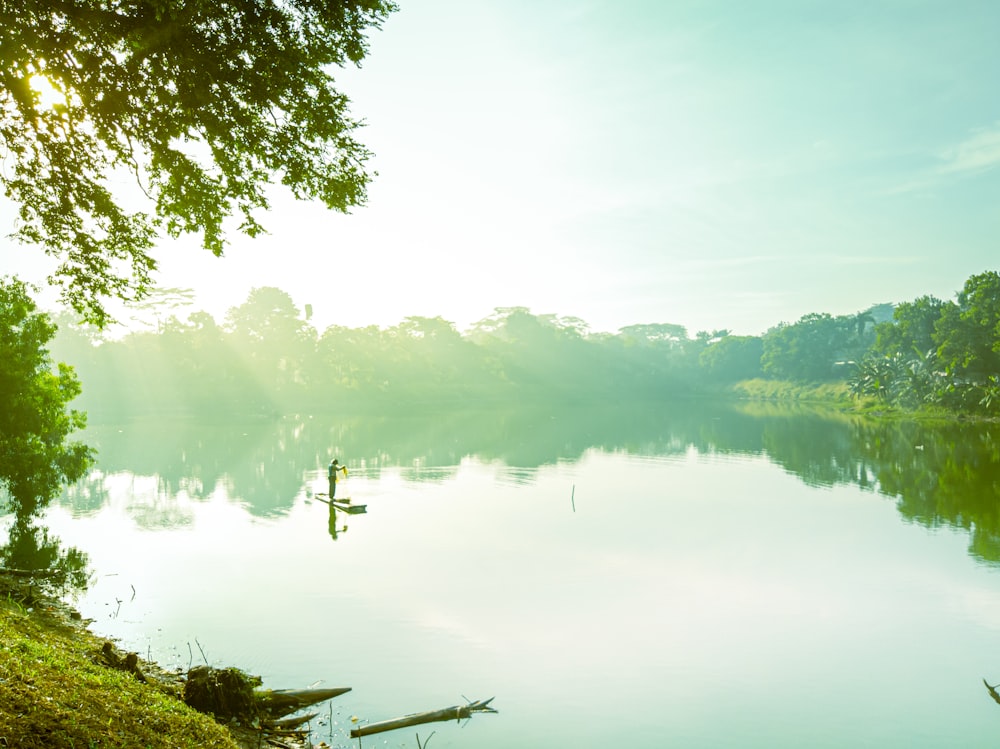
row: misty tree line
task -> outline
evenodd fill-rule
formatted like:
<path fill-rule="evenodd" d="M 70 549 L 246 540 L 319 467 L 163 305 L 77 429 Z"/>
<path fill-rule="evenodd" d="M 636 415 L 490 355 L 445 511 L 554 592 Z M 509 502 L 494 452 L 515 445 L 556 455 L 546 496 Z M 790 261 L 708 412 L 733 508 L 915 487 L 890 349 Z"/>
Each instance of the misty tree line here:
<path fill-rule="evenodd" d="M 734 336 L 723 330 L 689 335 L 683 326 L 664 323 L 631 325 L 614 334 L 590 332 L 580 318 L 533 314 L 524 307 L 498 308 L 463 334 L 443 318 L 409 317 L 391 328 L 331 326 L 319 333 L 287 293 L 275 288 L 255 288 L 244 303 L 230 310 L 221 324 L 205 312 L 158 320 L 156 330 L 108 340 L 95 330 L 62 321 L 52 347 L 55 357 L 73 364 L 84 386 L 80 406 L 99 418 L 147 412 L 233 412 L 269 413 L 378 406 L 522 403 L 544 401 L 664 399 L 714 390 L 745 379 L 764 378 L 804 382 L 847 381 L 855 394 L 906 407 L 934 404 L 958 410 L 992 412 L 1000 408 L 1000 274 L 988 272 L 971 277 L 953 303 L 927 296 L 897 305 L 880 304 L 853 315 L 807 314 L 795 323 L 781 323 L 760 336 Z"/>
<path fill-rule="evenodd" d="M 654 398 L 691 391 L 696 381 L 691 375 L 701 353 L 725 333 L 703 334 L 690 341 L 683 327 L 669 324 L 634 325 L 613 335 L 588 335 L 583 320 L 535 314 L 524 308 L 500 308 L 464 334 L 443 318 L 409 317 L 391 328 L 332 326 L 318 333 L 288 294 L 276 288 L 257 288 L 242 305 L 230 309 L 221 325 L 205 312 L 195 312 L 182 321 L 174 315 L 158 322 L 155 331 L 131 333 L 117 340 L 106 339 L 98 330 L 62 322 L 51 348 L 56 358 L 72 362 L 84 388 L 79 404 L 95 418 L 149 412 L 250 412 L 262 414 L 376 406 L 491 404 L 602 398 Z M 740 357 L 732 357 L 726 366 L 740 365 Z M 721 377 L 721 362 L 710 366 Z"/>

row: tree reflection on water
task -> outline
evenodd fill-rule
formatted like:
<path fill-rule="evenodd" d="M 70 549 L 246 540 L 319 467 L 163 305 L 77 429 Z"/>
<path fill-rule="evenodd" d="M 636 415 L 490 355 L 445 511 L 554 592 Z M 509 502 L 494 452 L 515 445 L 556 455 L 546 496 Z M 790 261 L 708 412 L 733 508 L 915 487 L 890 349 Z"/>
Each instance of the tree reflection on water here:
<path fill-rule="evenodd" d="M 7 543 L 0 547 L 0 565 L 3 569 L 7 591 L 19 584 L 28 587 L 28 591 L 21 591 L 23 597 L 37 591 L 56 595 L 87 590 L 89 576 L 88 556 L 77 548 L 63 546 L 36 517 L 26 513 L 16 513 L 7 531 Z"/>
<path fill-rule="evenodd" d="M 138 498 L 129 509 L 147 527 L 184 523 L 172 499 L 181 493 L 195 501 L 207 500 L 221 484 L 256 516 L 284 515 L 324 470 L 330 455 L 346 456 L 352 475 L 377 479 L 386 470 L 396 471 L 404 482 L 444 482 L 454 475 L 463 458 L 470 457 L 499 465 L 501 480 L 530 484 L 542 466 L 579 461 L 589 449 L 650 457 L 681 456 L 693 449 L 700 453 L 764 456 L 810 486 L 854 485 L 865 491 L 896 498 L 901 516 L 929 527 L 949 525 L 971 532 L 970 553 L 982 560 L 1000 562 L 1000 426 L 988 423 L 881 421 L 783 405 L 704 400 L 651 406 L 606 404 L 575 408 L 472 411 L 391 417 L 314 415 L 232 425 L 204 424 L 189 420 L 132 424 L 88 430 L 87 438 L 99 448 L 101 470 L 69 490 L 62 500 L 76 515 L 92 514 L 107 503 L 107 477 L 117 474 L 150 477 L 154 482 L 147 499 Z"/>

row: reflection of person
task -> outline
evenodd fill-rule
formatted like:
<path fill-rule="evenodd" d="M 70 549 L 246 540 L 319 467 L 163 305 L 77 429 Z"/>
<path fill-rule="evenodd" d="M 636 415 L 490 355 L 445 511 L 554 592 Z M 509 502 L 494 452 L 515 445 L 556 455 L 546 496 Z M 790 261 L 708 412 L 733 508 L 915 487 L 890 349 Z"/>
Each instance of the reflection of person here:
<path fill-rule="evenodd" d="M 338 537 L 338 530 L 336 526 L 337 518 L 337 513 L 334 505 L 331 503 L 329 506 L 329 511 L 328 530 L 332 539 L 336 541 Z M 346 532 L 346 526 L 342 529 Z"/>
<path fill-rule="evenodd" d="M 328 495 L 331 501 L 335 497 L 336 485 L 338 479 L 337 474 L 339 471 L 343 471 L 346 477 L 347 471 L 346 466 L 340 466 L 336 458 L 331 461 L 328 471 L 329 488 Z"/>

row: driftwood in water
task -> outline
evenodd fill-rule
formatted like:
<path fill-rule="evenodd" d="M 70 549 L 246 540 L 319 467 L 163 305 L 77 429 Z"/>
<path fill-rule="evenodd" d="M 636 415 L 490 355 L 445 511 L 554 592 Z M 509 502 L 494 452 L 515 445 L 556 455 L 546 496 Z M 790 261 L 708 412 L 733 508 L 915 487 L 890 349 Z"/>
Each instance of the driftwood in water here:
<path fill-rule="evenodd" d="M 288 730 L 295 729 L 302 725 L 316 718 L 319 714 L 318 712 L 312 712 L 304 715 L 264 722 L 265 726 L 272 729 L 283 730 Z"/>
<path fill-rule="evenodd" d="M 368 724 L 351 730 L 350 738 L 356 738 L 372 734 L 433 722 L 452 720 L 460 720 L 469 718 L 476 713 L 497 713 L 494 708 L 489 707 L 489 703 L 495 698 L 486 699 L 488 700 L 471 702 L 466 705 L 449 707 L 444 709 L 413 714 L 394 719 Z"/>
<path fill-rule="evenodd" d="M 350 687 L 297 690 L 269 690 L 259 689 L 261 682 L 259 678 L 248 675 L 236 668 L 217 669 L 206 666 L 191 668 L 182 694 L 185 702 L 201 712 L 214 714 L 216 718 L 224 721 L 234 718 L 251 721 L 259 718 L 270 721 L 350 691 Z"/>
<path fill-rule="evenodd" d="M 983 678 L 983 682 L 987 689 L 992 699 L 1000 705 L 1000 694 L 998 694 L 997 689 L 1000 685 L 992 686 Z"/>
<path fill-rule="evenodd" d="M 289 714 L 298 710 L 333 698 L 350 691 L 351 687 L 341 687 L 337 688 L 292 690 L 258 690 L 254 692 L 259 709 L 270 718 L 277 718 Z"/>

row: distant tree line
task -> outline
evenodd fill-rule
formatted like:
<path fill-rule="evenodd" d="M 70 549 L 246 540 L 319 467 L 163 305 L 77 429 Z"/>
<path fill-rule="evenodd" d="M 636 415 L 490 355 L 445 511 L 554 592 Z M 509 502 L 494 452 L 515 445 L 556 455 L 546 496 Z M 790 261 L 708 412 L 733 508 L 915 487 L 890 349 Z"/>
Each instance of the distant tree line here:
<path fill-rule="evenodd" d="M 258 288 L 240 305 L 229 310 L 222 324 L 204 312 L 195 312 L 182 321 L 175 315 L 157 321 L 154 329 L 110 340 L 96 329 L 64 321 L 52 348 L 59 358 L 72 362 L 83 386 L 82 407 L 102 421 L 124 415 L 172 412 L 206 414 L 238 411 L 267 414 L 375 407 L 439 406 L 666 398 L 693 392 L 706 375 L 719 383 L 754 376 L 759 370 L 759 339 L 731 337 L 724 330 L 689 338 L 684 327 L 670 324 L 632 325 L 614 334 L 588 334 L 586 324 L 577 318 L 537 315 L 522 307 L 499 308 L 464 334 L 443 318 L 409 317 L 391 328 L 330 326 L 320 334 L 286 292 L 273 288 Z M 724 339 L 726 351 L 719 350 L 700 364 L 700 356 Z"/>
<path fill-rule="evenodd" d="M 926 296 L 896 305 L 879 304 L 853 315 L 807 314 L 794 323 L 781 323 L 760 336 L 735 336 L 724 330 L 699 332 L 692 338 L 683 326 L 665 323 L 629 325 L 615 334 L 591 332 L 580 318 L 534 314 L 525 307 L 501 307 L 463 333 L 443 318 L 409 317 L 391 328 L 331 326 L 319 333 L 286 292 L 270 287 L 254 289 L 243 304 L 230 309 L 222 323 L 202 311 L 182 319 L 165 311 L 178 305 L 176 293 L 150 306 L 161 313 L 153 329 L 114 339 L 63 318 L 53 349 L 60 358 L 72 362 L 84 387 L 80 405 L 102 420 L 141 413 L 277 413 L 384 406 L 396 407 L 545 402 L 577 402 L 665 399 L 707 392 L 744 380 L 759 378 L 804 382 L 847 381 L 853 394 L 908 408 L 930 405 L 963 411 L 994 413 L 1000 406 L 1000 276 L 994 271 L 971 276 L 953 303 Z"/>

